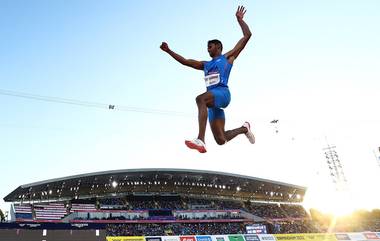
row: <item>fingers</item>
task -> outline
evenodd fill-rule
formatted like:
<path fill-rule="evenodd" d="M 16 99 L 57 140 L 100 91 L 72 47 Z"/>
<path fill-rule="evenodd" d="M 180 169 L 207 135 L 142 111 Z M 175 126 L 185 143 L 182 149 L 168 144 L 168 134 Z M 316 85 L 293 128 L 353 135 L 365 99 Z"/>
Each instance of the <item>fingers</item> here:
<path fill-rule="evenodd" d="M 246 10 L 244 6 L 238 6 L 237 12 L 239 12 L 245 14 L 246 12 Z"/>

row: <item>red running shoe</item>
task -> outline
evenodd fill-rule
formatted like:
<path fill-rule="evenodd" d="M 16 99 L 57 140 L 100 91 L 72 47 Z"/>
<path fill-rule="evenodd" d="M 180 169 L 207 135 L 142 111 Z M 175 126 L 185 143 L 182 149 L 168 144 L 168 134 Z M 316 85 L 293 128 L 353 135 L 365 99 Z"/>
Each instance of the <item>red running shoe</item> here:
<path fill-rule="evenodd" d="M 190 149 L 194 149 L 199 151 L 200 153 L 204 153 L 208 151 L 206 151 L 206 147 L 204 143 L 204 142 L 199 139 L 195 139 L 191 141 L 187 140 L 185 142 L 186 146 L 190 148 Z"/>

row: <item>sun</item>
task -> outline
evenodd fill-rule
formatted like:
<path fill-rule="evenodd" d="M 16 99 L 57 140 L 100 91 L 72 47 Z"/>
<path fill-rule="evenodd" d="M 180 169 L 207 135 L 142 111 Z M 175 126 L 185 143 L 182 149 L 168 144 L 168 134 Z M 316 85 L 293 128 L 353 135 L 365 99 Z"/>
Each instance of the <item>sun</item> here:
<path fill-rule="evenodd" d="M 325 214 L 332 215 L 337 218 L 348 216 L 359 210 L 365 210 L 369 211 L 380 208 L 378 201 L 380 198 L 380 193 L 374 190 L 372 185 L 367 184 L 369 177 L 375 183 L 379 178 L 366 172 L 356 180 L 352 180 L 346 183 L 342 187 L 338 187 L 327 178 L 316 177 L 314 178 L 310 178 L 310 182 L 307 186 L 307 190 L 304 198 L 303 205 L 306 209 L 306 210 L 315 209 Z M 368 174 L 368 177 L 364 176 Z"/>
<path fill-rule="evenodd" d="M 353 213 L 357 208 L 355 204 L 351 198 L 350 197 L 349 193 L 342 191 L 337 191 L 331 196 L 331 200 L 328 207 L 325 208 L 327 212 L 331 214 L 336 217 L 340 217 L 349 215 Z"/>
<path fill-rule="evenodd" d="M 325 186 L 324 187 L 321 183 L 317 186 L 308 188 L 303 204 L 306 209 L 313 208 L 323 213 L 327 214 L 332 215 L 337 218 L 349 215 L 359 208 L 354 197 L 353 198 L 352 193 L 347 190 L 337 190 L 332 188 L 331 185 Z"/>

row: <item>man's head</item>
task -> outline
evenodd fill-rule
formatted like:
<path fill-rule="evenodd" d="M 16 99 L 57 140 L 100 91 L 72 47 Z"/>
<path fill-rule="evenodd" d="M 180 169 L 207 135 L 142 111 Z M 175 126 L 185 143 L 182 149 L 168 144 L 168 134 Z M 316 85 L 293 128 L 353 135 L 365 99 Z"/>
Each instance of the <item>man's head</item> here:
<path fill-rule="evenodd" d="M 221 55 L 223 47 L 221 41 L 217 40 L 218 39 L 208 40 L 208 50 L 210 57 L 212 57 L 213 58 L 218 56 Z"/>

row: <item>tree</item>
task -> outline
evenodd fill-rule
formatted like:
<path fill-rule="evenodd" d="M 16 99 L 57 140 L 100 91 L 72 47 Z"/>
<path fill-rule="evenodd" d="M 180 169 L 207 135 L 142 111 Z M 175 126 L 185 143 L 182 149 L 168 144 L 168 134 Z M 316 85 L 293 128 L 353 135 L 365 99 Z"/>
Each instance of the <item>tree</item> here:
<path fill-rule="evenodd" d="M 4 214 L 0 208 L 0 222 L 4 222 L 5 221 L 5 217 Z"/>

